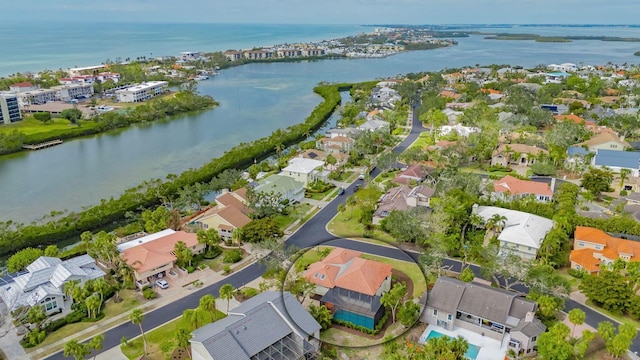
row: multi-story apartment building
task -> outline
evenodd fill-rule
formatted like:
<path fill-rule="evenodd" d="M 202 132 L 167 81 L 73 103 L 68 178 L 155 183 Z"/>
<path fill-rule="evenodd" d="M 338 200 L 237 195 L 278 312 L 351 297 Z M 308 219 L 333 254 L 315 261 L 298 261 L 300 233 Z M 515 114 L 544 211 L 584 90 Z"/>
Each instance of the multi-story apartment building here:
<path fill-rule="evenodd" d="M 117 96 L 119 102 L 142 102 L 148 100 L 165 92 L 168 85 L 168 81 L 151 81 L 149 82 L 143 83 L 129 87 L 125 89 L 118 90 L 115 92 Z"/>
<path fill-rule="evenodd" d="M 21 114 L 19 108 L 17 95 L 13 94 L 0 94 L 0 125 L 5 124 L 9 124 L 21 120 Z"/>

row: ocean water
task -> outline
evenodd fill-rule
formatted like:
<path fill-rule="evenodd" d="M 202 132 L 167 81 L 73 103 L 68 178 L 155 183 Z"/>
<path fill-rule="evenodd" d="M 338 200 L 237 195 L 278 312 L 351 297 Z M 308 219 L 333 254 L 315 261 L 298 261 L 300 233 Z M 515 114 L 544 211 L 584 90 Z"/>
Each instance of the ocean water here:
<path fill-rule="evenodd" d="M 0 213 L 3 219 L 29 223 L 54 210 L 76 211 L 122 193 L 126 189 L 153 178 L 163 179 L 169 174 L 178 174 L 190 168 L 197 168 L 240 142 L 247 142 L 268 135 L 274 130 L 302 122 L 322 99 L 311 91 L 320 82 L 354 82 L 390 77 L 411 72 L 428 71 L 479 64 L 509 64 L 529 67 L 541 64 L 570 62 L 578 64 L 639 63 L 640 59 L 632 54 L 640 49 L 640 43 L 627 42 L 575 41 L 571 43 L 537 43 L 533 41 L 510 41 L 486 40 L 481 34 L 459 39 L 457 46 L 432 50 L 407 52 L 379 59 L 350 59 L 306 61 L 291 63 L 255 63 L 223 70 L 221 74 L 198 84 L 200 92 L 211 96 L 221 103 L 215 109 L 179 116 L 171 121 L 163 121 L 96 136 L 67 141 L 62 145 L 34 152 L 23 152 L 0 158 Z M 58 59 L 84 59 L 67 63 L 61 60 L 60 65 L 34 66 L 34 69 L 90 65 L 105 57 L 144 56 L 135 49 L 147 47 L 155 54 L 176 54 L 182 51 L 204 51 L 288 42 L 318 40 L 371 30 L 371 28 L 354 26 L 236 25 L 237 34 L 225 26 L 195 25 L 175 25 L 175 31 L 170 31 L 171 26 L 159 30 L 147 25 L 120 25 L 118 34 L 112 29 L 112 36 L 89 36 L 79 31 L 66 34 L 65 41 L 51 34 L 43 34 L 41 38 L 54 38 L 58 45 L 52 45 L 38 37 L 33 40 L 47 46 L 47 56 L 33 50 L 33 43 L 25 44 L 24 50 L 12 53 L 0 52 L 0 67 L 19 52 L 25 61 L 51 64 Z M 640 37 L 640 28 L 576 28 L 542 27 L 534 32 L 550 34 L 611 35 Z M 210 36 L 201 32 L 217 27 L 222 30 Z M 534 33 L 533 29 L 526 28 L 518 33 Z M 15 71 L 26 71 L 18 63 Z M 164 40 L 159 39 L 157 34 L 165 34 Z M 155 39 L 155 44 L 147 44 L 151 38 Z M 20 40 L 12 43 L 19 48 Z M 324 33 L 314 33 L 313 27 Z M 230 35 L 220 36 L 226 30 Z M 137 31 L 123 30 L 128 27 Z"/>
<path fill-rule="evenodd" d="M 0 48 L 4 49 L 0 54 L 0 77 L 19 72 L 35 72 L 45 69 L 53 69 L 95 65 L 103 62 L 108 59 L 115 61 L 118 56 L 123 60 L 130 58 L 176 55 L 182 51 L 219 51 L 265 46 L 288 42 L 306 42 L 343 37 L 373 30 L 373 28 L 354 25 L 240 24 L 193 24 L 111 23 L 89 23 L 35 22 L 25 26 L 12 23 L 0 22 Z"/>

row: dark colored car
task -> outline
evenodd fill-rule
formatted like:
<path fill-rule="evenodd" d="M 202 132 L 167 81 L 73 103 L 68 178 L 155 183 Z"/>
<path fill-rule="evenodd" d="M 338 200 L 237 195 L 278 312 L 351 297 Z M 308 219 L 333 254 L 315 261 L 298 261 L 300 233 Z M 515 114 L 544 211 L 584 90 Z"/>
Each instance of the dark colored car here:
<path fill-rule="evenodd" d="M 338 195 L 343 195 L 345 192 L 344 188 L 342 187 L 341 186 L 338 190 Z"/>
<path fill-rule="evenodd" d="M 356 184 L 354 187 L 353 191 L 356 192 L 360 189 L 361 185 L 360 184 Z"/>

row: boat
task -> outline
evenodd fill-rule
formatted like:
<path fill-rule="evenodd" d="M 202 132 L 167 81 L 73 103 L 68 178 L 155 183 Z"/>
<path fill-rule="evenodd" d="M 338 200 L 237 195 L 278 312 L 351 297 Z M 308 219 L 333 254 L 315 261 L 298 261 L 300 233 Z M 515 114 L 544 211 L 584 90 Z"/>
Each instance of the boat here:
<path fill-rule="evenodd" d="M 209 78 L 209 76 L 207 75 L 202 74 L 197 76 L 193 79 L 197 81 L 208 80 Z"/>

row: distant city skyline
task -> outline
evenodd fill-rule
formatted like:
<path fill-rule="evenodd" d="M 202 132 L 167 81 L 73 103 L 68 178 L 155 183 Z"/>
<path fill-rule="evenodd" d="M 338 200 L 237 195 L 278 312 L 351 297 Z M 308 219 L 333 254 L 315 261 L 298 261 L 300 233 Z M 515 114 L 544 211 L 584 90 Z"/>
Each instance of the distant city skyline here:
<path fill-rule="evenodd" d="M 44 21 L 57 20 L 61 21 L 104 22 L 118 21 L 127 22 L 162 22 L 193 23 L 197 22 L 232 23 L 348 24 L 638 24 L 637 15 L 640 11 L 640 2 L 625 0 L 562 0 L 366 0 L 253 0 L 231 1 L 207 0 L 113 0 L 98 2 L 89 2 L 85 0 L 22 0 L 7 2 L 3 7 L 1 18 L 6 22 Z"/>

